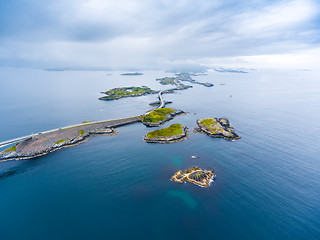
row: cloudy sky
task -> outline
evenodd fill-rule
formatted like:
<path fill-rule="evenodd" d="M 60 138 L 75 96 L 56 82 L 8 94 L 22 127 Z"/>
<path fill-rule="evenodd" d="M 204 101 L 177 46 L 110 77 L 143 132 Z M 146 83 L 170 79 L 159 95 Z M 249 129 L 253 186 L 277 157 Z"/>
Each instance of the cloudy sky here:
<path fill-rule="evenodd" d="M 153 68 L 178 64 L 194 64 L 247 67 L 276 66 L 312 67 L 320 63 L 320 1 L 312 0 L 204 0 L 93 0 L 15 0 L 15 1 L 0 1 L 0 65 L 5 66 L 62 67 Z"/>

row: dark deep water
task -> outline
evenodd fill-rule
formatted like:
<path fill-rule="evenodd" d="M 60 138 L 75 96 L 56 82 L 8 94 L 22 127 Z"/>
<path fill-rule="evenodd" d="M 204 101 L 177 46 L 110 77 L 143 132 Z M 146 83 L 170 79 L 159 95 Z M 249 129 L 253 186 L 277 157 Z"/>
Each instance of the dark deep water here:
<path fill-rule="evenodd" d="M 208 76 L 194 77 L 200 81 L 210 81 L 216 85 L 212 88 L 199 86 L 171 95 L 164 95 L 165 99 L 174 101 L 171 106 L 191 113 L 175 119 L 164 126 L 179 122 L 188 126 L 191 130 L 195 126 L 195 120 L 202 117 L 228 117 L 241 139 L 235 142 L 229 142 L 222 139 L 213 139 L 201 134 L 190 134 L 187 141 L 171 144 L 147 144 L 141 140 L 149 129 L 139 123 L 119 128 L 117 136 L 97 136 L 80 145 L 58 151 L 43 157 L 31 160 L 0 162 L 0 239 L 198 239 L 204 237 L 211 239 L 320 239 L 320 139 L 320 78 L 316 71 L 264 71 L 260 70 L 244 74 L 210 72 Z M 149 109 L 148 103 L 155 101 L 155 95 L 124 99 L 112 102 L 99 101 L 100 91 L 119 86 L 146 85 L 154 89 L 167 88 L 156 82 L 155 78 L 173 75 L 168 73 L 146 71 L 144 76 L 120 76 L 120 72 L 111 72 L 111 77 L 105 72 L 88 72 L 82 71 L 51 72 L 23 69 L 0 69 L 0 141 L 40 131 L 90 120 L 112 119 L 140 114 Z M 201 188 L 195 185 L 174 183 L 169 180 L 176 170 L 192 167 L 215 168 L 216 182 L 209 188 Z M 200 159 L 191 159 L 190 155 L 199 155 Z"/>

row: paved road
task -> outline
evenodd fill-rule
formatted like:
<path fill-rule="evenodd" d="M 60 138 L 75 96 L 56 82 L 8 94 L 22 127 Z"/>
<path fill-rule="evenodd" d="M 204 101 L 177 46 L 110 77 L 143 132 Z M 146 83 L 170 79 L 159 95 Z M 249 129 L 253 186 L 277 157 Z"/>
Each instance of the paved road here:
<path fill-rule="evenodd" d="M 139 120 L 139 117 L 137 116 L 135 117 L 123 118 L 119 119 L 109 120 L 96 121 L 88 123 L 77 124 L 64 127 L 41 132 L 25 136 L 9 140 L 1 142 L 0 143 L 0 148 L 4 147 L 8 145 L 26 140 L 40 134 L 44 134 L 66 129 L 76 127 L 80 127 L 82 126 L 95 124 L 100 123 L 109 123 L 109 127 L 115 127 L 134 122 Z"/>
<path fill-rule="evenodd" d="M 161 90 L 158 95 L 158 97 L 161 102 L 160 106 L 157 108 L 163 108 L 165 106 L 165 102 L 162 96 L 163 90 Z"/>
<path fill-rule="evenodd" d="M 97 123 L 101 123 L 117 121 L 126 120 L 126 119 L 130 121 L 131 118 L 121 118 L 123 119 L 107 120 L 99 121 L 87 123 L 78 124 L 64 127 L 62 128 L 58 128 L 46 131 L 33 134 L 17 138 L 1 142 L 0 143 L 0 148 L 1 148 L 14 143 L 20 142 L 27 139 L 31 138 L 36 135 L 48 133 L 60 130 L 69 128 L 82 126 Z M 165 91 L 176 90 L 176 88 L 172 88 L 172 89 L 161 90 L 158 94 L 158 97 L 161 103 L 158 108 L 164 108 L 165 106 L 165 102 L 162 96 L 163 92 Z M 175 79 L 174 81 L 177 87 L 178 87 L 182 84 Z"/>
<path fill-rule="evenodd" d="M 162 95 L 164 91 L 168 92 L 166 91 L 176 90 L 176 88 L 172 88 L 172 89 L 161 90 L 158 94 L 158 97 L 161 103 L 158 108 L 164 108 L 165 106 L 165 102 L 162 96 Z M 174 81 L 177 87 L 178 87 L 182 84 L 180 83 L 175 79 Z"/>

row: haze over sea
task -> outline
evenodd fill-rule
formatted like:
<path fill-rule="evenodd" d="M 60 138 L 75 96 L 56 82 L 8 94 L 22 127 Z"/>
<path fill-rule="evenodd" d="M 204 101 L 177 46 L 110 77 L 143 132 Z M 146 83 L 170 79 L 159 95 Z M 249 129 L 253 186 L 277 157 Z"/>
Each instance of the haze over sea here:
<path fill-rule="evenodd" d="M 257 70 L 244 74 L 209 71 L 207 76 L 192 77 L 201 82 L 211 82 L 216 85 L 211 88 L 195 85 L 190 89 L 173 94 L 164 95 L 165 100 L 173 100 L 172 107 L 189 112 L 184 116 L 178 117 L 166 124 L 181 123 L 193 130 L 196 119 L 206 117 L 228 117 L 236 132 L 243 138 L 234 142 L 211 138 L 203 134 L 190 134 L 188 140 L 171 144 L 147 144 L 141 139 L 150 129 L 139 123 L 118 128 L 118 136 L 95 136 L 85 143 L 58 151 L 36 159 L 0 162 L 0 239 L 185 239 L 291 239 L 320 239 L 320 173 L 319 150 L 320 123 L 319 119 L 320 87 L 319 71 L 277 70 Z M 121 76 L 119 71 L 50 71 L 16 68 L 1 68 L 0 73 L 1 104 L 0 113 L 0 141 L 77 123 L 87 120 L 100 120 L 134 116 L 150 109 L 149 103 L 156 100 L 156 95 L 151 95 L 108 102 L 98 100 L 101 91 L 116 87 L 145 85 L 155 89 L 165 89 L 154 79 L 174 74 L 160 71 L 143 71 L 143 76 Z M 170 181 L 170 177 L 179 169 L 186 169 L 194 165 L 205 169 L 214 168 L 217 178 L 210 188 L 202 188 L 188 183 L 180 184 Z M 191 159 L 190 155 L 198 155 L 199 159 Z"/>

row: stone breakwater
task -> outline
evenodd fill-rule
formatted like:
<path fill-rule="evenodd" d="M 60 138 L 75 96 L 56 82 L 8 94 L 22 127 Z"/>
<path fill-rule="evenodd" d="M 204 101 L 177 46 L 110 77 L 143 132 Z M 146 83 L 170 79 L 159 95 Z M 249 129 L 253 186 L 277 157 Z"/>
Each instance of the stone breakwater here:
<path fill-rule="evenodd" d="M 188 128 L 183 126 L 182 129 L 183 132 L 184 133 L 171 136 L 160 137 L 150 138 L 146 135 L 145 135 L 143 140 L 146 142 L 151 143 L 170 143 L 179 142 L 187 139 L 188 135 Z"/>
<path fill-rule="evenodd" d="M 175 117 L 178 116 L 187 114 L 183 111 L 179 110 L 175 110 L 175 112 L 171 113 L 166 115 L 166 119 L 158 122 L 148 122 L 142 121 L 142 122 L 145 126 L 152 127 L 157 127 L 164 124 L 165 123 L 171 120 Z"/>
<path fill-rule="evenodd" d="M 36 135 L 31 138 L 22 141 L 15 147 L 14 151 L 4 151 L 0 153 L 0 161 L 4 161 L 18 159 L 25 159 L 32 158 L 45 155 L 51 152 L 58 150 L 62 148 L 73 146 L 81 143 L 89 139 L 93 135 L 101 134 L 104 135 L 115 135 L 117 132 L 113 128 L 137 122 L 141 122 L 141 118 L 138 116 L 135 117 L 113 120 L 98 122 L 93 122 L 89 124 L 85 124 L 80 126 L 72 127 L 58 130 L 53 132 L 41 134 Z"/>

